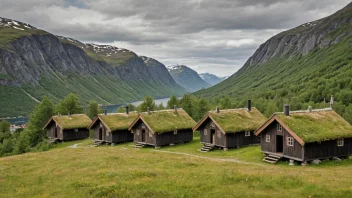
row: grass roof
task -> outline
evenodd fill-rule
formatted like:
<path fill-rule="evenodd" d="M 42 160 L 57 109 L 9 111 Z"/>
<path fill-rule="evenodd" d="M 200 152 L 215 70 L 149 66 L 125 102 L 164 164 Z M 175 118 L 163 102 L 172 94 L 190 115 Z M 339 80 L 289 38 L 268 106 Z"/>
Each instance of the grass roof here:
<path fill-rule="evenodd" d="M 102 121 L 110 130 L 111 133 L 111 131 L 120 130 L 127 130 L 134 120 L 137 118 L 138 114 L 135 112 L 130 112 L 129 114 L 123 113 L 118 113 L 108 114 L 106 115 L 102 114 L 98 115 L 99 117 Z"/>
<path fill-rule="evenodd" d="M 70 129 L 83 128 L 87 128 L 90 124 L 92 121 L 87 115 L 83 114 L 73 114 L 75 115 L 67 116 L 69 115 L 65 116 L 61 115 L 62 116 L 53 116 L 52 119 L 63 129 Z"/>
<path fill-rule="evenodd" d="M 172 131 L 176 130 L 191 129 L 197 123 L 182 109 L 177 109 L 177 113 L 173 110 L 170 110 L 152 111 L 150 116 L 148 113 L 141 113 L 141 116 L 146 123 L 152 129 L 154 133 L 160 133 Z"/>
<path fill-rule="evenodd" d="M 282 113 L 276 114 L 279 118 L 282 121 L 299 137 L 306 143 L 323 141 L 336 139 L 339 138 L 348 138 L 352 137 L 352 127 L 350 124 L 334 111 L 329 109 L 330 110 L 315 110 L 311 112 L 307 111 L 295 112 L 290 112 L 290 116 L 286 116 Z"/>
<path fill-rule="evenodd" d="M 263 124 L 266 120 L 266 119 L 256 108 L 252 108 L 250 112 L 249 112 L 247 108 L 242 108 L 244 109 L 234 109 L 222 110 L 221 109 L 219 113 L 216 113 L 216 111 L 210 111 L 209 113 L 210 115 L 217 123 L 222 128 L 225 133 L 232 133 L 246 131 L 253 131 L 255 130 Z"/>

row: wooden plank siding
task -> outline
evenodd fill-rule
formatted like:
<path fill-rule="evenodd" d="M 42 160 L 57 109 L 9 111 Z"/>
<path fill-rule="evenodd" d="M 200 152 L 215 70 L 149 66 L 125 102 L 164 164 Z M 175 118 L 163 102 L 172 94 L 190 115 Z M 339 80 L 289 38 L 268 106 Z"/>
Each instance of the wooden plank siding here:
<path fill-rule="evenodd" d="M 167 132 L 161 133 L 157 133 L 153 134 L 140 119 L 133 128 L 132 130 L 133 132 L 134 142 L 145 143 L 145 144 L 158 147 L 172 144 L 176 144 L 188 142 L 192 141 L 193 137 L 193 133 L 192 129 L 184 130 L 178 130 L 176 134 L 174 134 L 174 131 Z M 144 133 L 143 135 L 143 131 L 144 129 Z"/>
<path fill-rule="evenodd" d="M 209 118 L 199 127 L 200 131 L 200 140 L 202 144 L 206 143 L 213 144 L 218 147 L 227 148 L 238 148 L 244 146 L 253 144 L 257 144 L 260 142 L 260 138 L 259 138 L 255 136 L 253 131 L 250 132 L 251 135 L 246 137 L 245 135 L 245 131 L 233 133 L 224 133 L 214 124 L 212 124 L 212 120 Z M 214 130 L 214 138 L 213 135 L 212 130 L 213 132 Z"/>
<path fill-rule="evenodd" d="M 318 143 L 319 142 L 305 144 L 304 157 L 304 161 L 308 161 L 316 159 L 320 159 L 336 157 L 340 157 L 350 155 L 352 154 L 352 138 L 345 138 L 344 141 L 344 146 L 339 147 L 338 145 L 337 147 L 337 140 L 333 140 L 325 141 Z"/>
<path fill-rule="evenodd" d="M 62 130 L 55 122 L 52 122 L 47 128 L 47 136 L 50 138 L 57 138 L 61 140 L 62 141 L 76 140 L 80 139 L 84 139 L 89 137 L 89 131 L 87 128 L 69 129 Z M 56 133 L 57 136 L 55 136 L 55 131 Z"/>

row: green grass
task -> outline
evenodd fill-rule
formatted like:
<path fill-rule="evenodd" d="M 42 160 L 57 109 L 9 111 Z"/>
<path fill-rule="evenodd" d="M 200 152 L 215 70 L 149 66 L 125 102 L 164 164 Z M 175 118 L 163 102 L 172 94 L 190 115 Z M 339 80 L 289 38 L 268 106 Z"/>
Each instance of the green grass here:
<path fill-rule="evenodd" d="M 261 163 L 259 146 L 253 146 L 227 151 L 216 151 L 208 153 L 201 153 L 197 151 L 200 147 L 198 136 L 192 143 L 162 148 L 157 150 L 149 148 L 137 149 L 132 148 L 133 143 L 127 143 L 112 147 L 108 146 L 97 147 L 63 148 L 77 143 L 90 144 L 93 140 L 83 140 L 58 144 L 55 148 L 46 152 L 36 153 L 0 158 L 1 181 L 0 197 L 138 197 L 310 197 L 352 197 L 352 160 L 344 160 L 338 163 L 330 161 L 318 166 L 288 166 L 286 162 L 276 165 Z M 246 164 L 222 161 L 217 161 L 212 158 L 240 159 L 245 162 L 254 162 L 258 164 Z M 159 151 L 174 151 L 200 156 L 210 157 L 212 159 L 170 153 L 158 152 Z"/>
<path fill-rule="evenodd" d="M 42 30 L 36 29 L 25 29 L 24 31 L 6 27 L 1 27 L 0 30 L 0 48 L 9 49 L 9 43 L 10 43 L 23 36 L 30 36 L 34 34 L 48 34 L 48 33 Z"/>

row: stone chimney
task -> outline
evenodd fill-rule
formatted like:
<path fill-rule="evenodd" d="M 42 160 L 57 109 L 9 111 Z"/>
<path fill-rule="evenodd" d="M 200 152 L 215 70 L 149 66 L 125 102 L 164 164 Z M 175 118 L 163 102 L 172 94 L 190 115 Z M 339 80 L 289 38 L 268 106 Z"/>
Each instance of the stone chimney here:
<path fill-rule="evenodd" d="M 218 106 L 216 108 L 216 113 L 220 113 L 220 110 Z"/>
<path fill-rule="evenodd" d="M 248 99 L 248 104 L 247 102 L 248 107 L 247 105 L 248 111 L 249 113 L 251 110 L 251 101 L 252 100 Z"/>
<path fill-rule="evenodd" d="M 178 106 L 174 105 L 174 110 L 176 114 L 177 112 L 177 107 Z"/>
<path fill-rule="evenodd" d="M 107 115 L 107 109 L 104 110 L 104 115 Z"/>
<path fill-rule="evenodd" d="M 150 108 L 151 107 L 147 107 L 148 116 L 149 115 L 151 115 Z"/>
<path fill-rule="evenodd" d="M 69 110 L 68 115 L 69 116 L 71 116 L 71 112 Z"/>
<path fill-rule="evenodd" d="M 333 95 L 331 95 L 330 102 L 330 108 L 332 109 L 334 103 L 334 99 Z"/>
<path fill-rule="evenodd" d="M 290 108 L 288 104 L 285 104 L 284 107 L 284 115 L 289 116 L 290 114 Z"/>
<path fill-rule="evenodd" d="M 308 109 L 309 112 L 312 112 L 312 106 L 309 106 Z"/>
<path fill-rule="evenodd" d="M 128 106 L 124 107 L 126 108 L 126 114 L 129 114 L 129 107 Z"/>

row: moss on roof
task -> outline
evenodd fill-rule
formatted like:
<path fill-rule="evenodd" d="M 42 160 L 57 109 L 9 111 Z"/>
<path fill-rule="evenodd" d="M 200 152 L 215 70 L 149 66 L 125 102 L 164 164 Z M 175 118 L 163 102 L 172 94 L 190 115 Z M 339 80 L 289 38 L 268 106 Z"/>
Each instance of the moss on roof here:
<path fill-rule="evenodd" d="M 176 130 L 191 129 L 197 123 L 182 109 L 177 109 L 177 113 L 176 114 L 174 110 L 167 110 L 155 111 L 151 112 L 151 115 L 148 115 L 148 113 L 141 113 L 141 117 L 145 120 L 146 124 L 152 129 L 154 133 L 160 133 L 172 131 Z"/>
<path fill-rule="evenodd" d="M 98 115 L 99 117 L 106 125 L 110 130 L 110 131 L 121 130 L 127 130 L 128 128 L 137 117 L 139 115 L 135 112 L 131 112 L 128 114 L 124 113 L 120 113 L 108 114 L 106 115 L 102 114 Z"/>
<path fill-rule="evenodd" d="M 280 120 L 286 124 L 292 131 L 306 143 L 337 139 L 338 138 L 348 138 L 352 137 L 352 126 L 345 120 L 333 110 L 317 110 L 311 112 L 307 111 L 295 112 L 290 112 L 290 116 L 286 116 L 281 113 L 276 113 Z"/>
<path fill-rule="evenodd" d="M 266 120 L 266 118 L 255 108 L 251 108 L 253 109 L 249 112 L 247 108 L 243 108 L 245 109 L 234 109 L 222 110 L 221 109 L 219 113 L 216 113 L 216 111 L 210 111 L 209 113 L 212 118 L 217 122 L 224 131 L 226 133 L 232 133 L 246 131 L 253 131 L 255 130 L 263 124 Z"/>
<path fill-rule="evenodd" d="M 87 115 L 83 114 L 74 114 L 76 115 L 66 116 L 53 116 L 52 119 L 63 129 L 70 129 L 83 128 L 87 128 L 90 124 L 92 121 Z"/>

